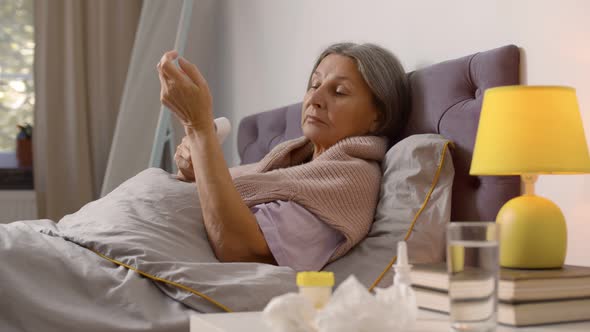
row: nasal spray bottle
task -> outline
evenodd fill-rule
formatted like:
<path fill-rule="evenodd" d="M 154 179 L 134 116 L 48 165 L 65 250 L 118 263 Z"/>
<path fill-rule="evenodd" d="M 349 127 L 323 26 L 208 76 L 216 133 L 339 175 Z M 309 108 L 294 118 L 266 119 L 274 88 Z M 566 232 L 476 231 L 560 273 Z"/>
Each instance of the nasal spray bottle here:
<path fill-rule="evenodd" d="M 411 279 L 410 277 L 411 267 L 408 263 L 407 248 L 405 240 L 397 243 L 397 260 L 393 267 L 395 274 L 392 286 L 386 289 L 380 290 L 377 294 L 377 299 L 381 302 L 386 303 L 392 310 L 392 317 L 402 332 L 413 327 L 417 318 L 417 307 L 415 293 L 411 286 Z"/>

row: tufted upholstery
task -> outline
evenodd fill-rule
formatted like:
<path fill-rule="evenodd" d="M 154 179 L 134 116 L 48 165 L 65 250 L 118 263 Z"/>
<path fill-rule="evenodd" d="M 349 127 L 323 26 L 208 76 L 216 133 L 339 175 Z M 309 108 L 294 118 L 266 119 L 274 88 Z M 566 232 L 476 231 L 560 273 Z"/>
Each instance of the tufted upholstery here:
<path fill-rule="evenodd" d="M 283 141 L 296 138 L 302 136 L 301 123 L 301 103 L 291 105 L 261 113 L 256 114 L 246 117 L 240 122 L 238 132 L 238 149 L 242 164 L 252 163 L 260 160 L 275 146 Z"/>
<path fill-rule="evenodd" d="M 469 175 L 469 170 L 484 90 L 495 86 L 519 84 L 519 50 L 514 44 L 440 63 L 409 73 L 412 91 L 412 111 L 404 136 L 422 133 L 438 133 L 452 140 L 456 146 L 452 152 L 455 169 L 452 204 L 451 221 L 461 221 L 494 220 L 499 209 L 507 200 L 518 195 L 520 191 L 519 177 L 475 177 Z M 301 104 L 299 103 L 270 111 L 251 115 L 241 121 L 238 131 L 238 150 L 243 164 L 258 161 L 276 145 L 283 141 L 301 136 L 300 120 Z"/>

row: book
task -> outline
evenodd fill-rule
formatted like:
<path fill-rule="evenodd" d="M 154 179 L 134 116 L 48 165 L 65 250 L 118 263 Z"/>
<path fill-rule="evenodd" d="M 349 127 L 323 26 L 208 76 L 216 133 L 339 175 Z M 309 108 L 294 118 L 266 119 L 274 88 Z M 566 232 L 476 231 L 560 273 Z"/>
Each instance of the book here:
<path fill-rule="evenodd" d="M 501 268 L 498 286 L 498 323 L 516 326 L 522 326 L 586 320 L 590 320 L 590 267 L 565 266 L 561 269 L 527 270 Z M 450 301 L 448 294 L 449 283 L 446 265 L 442 264 L 414 265 L 411 275 L 418 306 L 425 309 L 449 313 Z M 467 298 L 471 290 L 477 289 L 479 293 L 485 293 L 489 290 L 493 290 L 493 280 L 476 277 L 457 281 L 463 283 L 459 288 Z M 471 312 L 475 315 L 479 309 L 475 303 L 466 303 L 465 312 Z"/>
<path fill-rule="evenodd" d="M 590 298 L 574 299 L 530 302 L 516 303 L 511 303 L 499 302 L 497 317 L 499 323 L 514 326 L 524 326 L 577 321 L 590 320 Z M 413 287 L 416 295 L 416 302 L 420 308 L 446 313 L 449 313 L 450 301 L 447 292 L 418 287 Z M 472 308 L 475 315 L 478 308 Z"/>
<path fill-rule="evenodd" d="M 537 270 L 500 268 L 498 287 L 498 297 L 500 301 L 512 303 L 527 301 L 550 300 L 557 300 L 590 297 L 590 267 L 565 265 L 560 269 L 541 269 Z M 413 266 L 411 274 L 412 281 L 414 285 L 435 290 L 448 291 L 449 285 L 447 270 L 445 263 L 437 264 L 418 264 Z M 483 287 L 476 279 L 472 287 Z"/>

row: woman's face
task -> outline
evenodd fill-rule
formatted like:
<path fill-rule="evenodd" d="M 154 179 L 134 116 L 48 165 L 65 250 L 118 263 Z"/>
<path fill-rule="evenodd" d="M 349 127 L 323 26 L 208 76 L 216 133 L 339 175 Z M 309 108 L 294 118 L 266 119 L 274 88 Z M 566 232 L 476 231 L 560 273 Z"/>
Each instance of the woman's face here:
<path fill-rule="evenodd" d="M 305 95 L 302 108 L 302 127 L 304 135 L 315 145 L 317 151 L 322 152 L 339 141 L 347 137 L 365 135 L 377 128 L 378 111 L 373 101 L 372 92 L 359 72 L 353 59 L 346 56 L 335 54 L 330 54 L 321 61 L 312 75 L 310 88 Z"/>

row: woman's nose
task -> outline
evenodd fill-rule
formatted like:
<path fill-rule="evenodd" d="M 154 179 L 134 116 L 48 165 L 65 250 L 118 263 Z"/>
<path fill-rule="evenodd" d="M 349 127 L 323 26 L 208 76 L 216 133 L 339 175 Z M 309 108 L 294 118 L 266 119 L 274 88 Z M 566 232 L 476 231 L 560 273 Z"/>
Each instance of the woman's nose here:
<path fill-rule="evenodd" d="M 311 95 L 309 101 L 310 104 L 317 108 L 322 109 L 325 107 L 325 100 L 324 93 L 323 89 L 320 87 L 311 91 Z"/>

